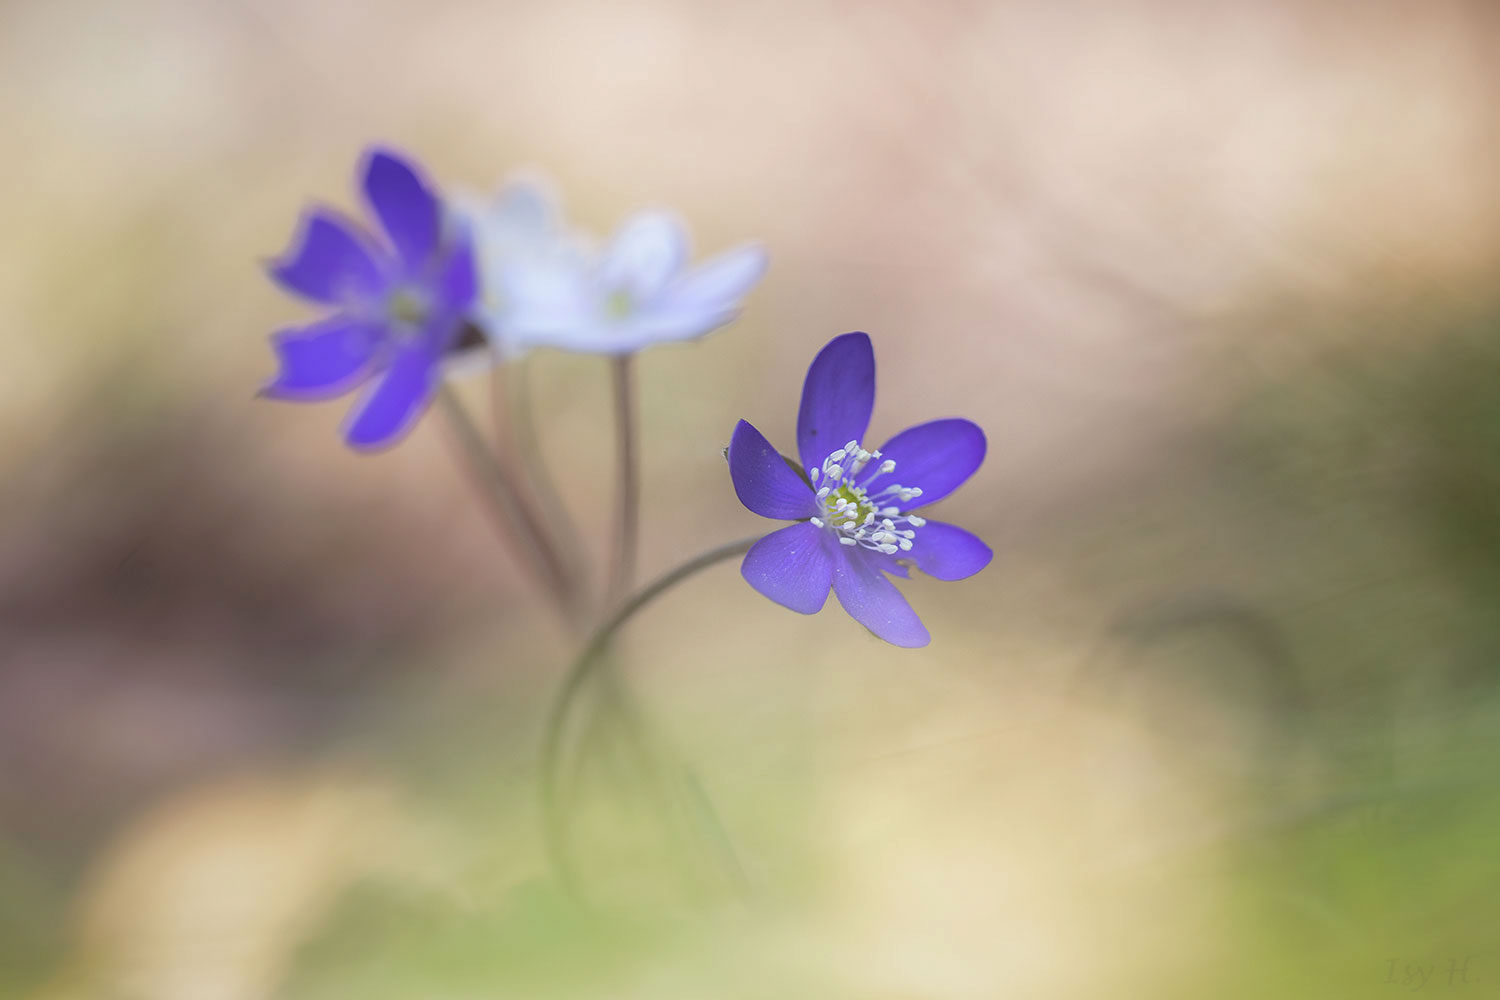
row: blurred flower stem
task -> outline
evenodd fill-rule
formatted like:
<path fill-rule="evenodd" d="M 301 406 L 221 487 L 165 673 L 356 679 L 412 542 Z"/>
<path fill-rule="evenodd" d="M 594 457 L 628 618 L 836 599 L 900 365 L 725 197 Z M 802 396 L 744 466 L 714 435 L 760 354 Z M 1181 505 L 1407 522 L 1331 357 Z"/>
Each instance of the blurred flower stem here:
<path fill-rule="evenodd" d="M 551 549 L 568 584 L 575 624 L 583 625 L 592 621 L 586 561 L 578 544 L 578 532 L 544 457 L 537 428 L 531 391 L 529 366 L 525 358 L 505 365 L 497 360 L 492 369 L 492 401 L 497 448 L 502 456 L 514 454 L 519 462 L 523 479 L 530 489 L 522 498 L 538 501 L 532 508 L 533 518 L 550 543 Z"/>
<path fill-rule="evenodd" d="M 475 484 L 503 538 L 540 577 L 563 620 L 572 628 L 582 628 L 582 610 L 564 567 L 516 483 L 513 473 L 489 447 L 455 391 L 446 382 L 439 388 L 439 402 L 454 431 L 454 437 Z"/>
<path fill-rule="evenodd" d="M 638 546 L 639 520 L 639 460 L 636 427 L 633 356 L 627 353 L 611 360 L 613 398 L 615 414 L 617 453 L 617 517 L 609 575 L 605 595 L 605 608 L 612 608 L 621 601 L 631 585 Z"/>
<path fill-rule="evenodd" d="M 617 632 L 652 601 L 681 582 L 716 564 L 744 554 L 759 538 L 746 538 L 717 547 L 695 557 L 662 575 L 632 596 L 596 630 L 583 650 L 570 666 L 551 708 L 544 732 L 540 777 L 544 830 L 549 860 L 564 888 L 576 899 L 584 899 L 568 836 L 566 811 L 562 807 L 558 780 L 564 734 L 571 709 L 586 684 L 606 663 L 606 653 Z"/>

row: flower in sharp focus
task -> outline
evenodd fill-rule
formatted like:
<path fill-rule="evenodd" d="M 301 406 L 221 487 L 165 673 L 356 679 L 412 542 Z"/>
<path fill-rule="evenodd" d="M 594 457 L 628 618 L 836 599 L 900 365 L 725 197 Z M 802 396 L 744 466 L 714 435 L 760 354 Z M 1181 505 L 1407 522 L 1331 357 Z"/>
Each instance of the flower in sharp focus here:
<path fill-rule="evenodd" d="M 963 419 L 936 420 L 907 429 L 871 451 L 863 443 L 874 406 L 875 366 L 870 339 L 862 332 L 835 337 L 816 357 L 806 375 L 797 424 L 797 442 L 803 473 L 781 456 L 755 427 L 743 420 L 736 427 L 728 454 L 734 487 L 743 506 L 764 517 L 797 521 L 758 540 L 745 556 L 741 573 L 753 587 L 778 604 L 807 615 L 822 609 L 831 588 L 846 611 L 878 637 L 900 647 L 926 646 L 930 634 L 888 576 L 907 577 L 909 565 L 941 580 L 960 580 L 978 572 L 991 562 L 992 552 L 983 541 L 963 529 L 916 513 L 951 494 L 980 467 L 986 452 L 986 439 L 978 425 Z"/>
<path fill-rule="evenodd" d="M 505 310 L 499 321 L 501 341 L 522 348 L 549 346 L 578 352 L 626 355 L 655 343 L 694 339 L 727 324 L 738 315 L 741 300 L 763 275 L 768 260 L 763 249 L 753 243 L 734 248 L 693 267 L 688 266 L 689 244 L 684 227 L 672 214 L 648 211 L 632 217 L 599 251 L 578 253 L 565 250 L 503 267 L 497 283 Z"/>
<path fill-rule="evenodd" d="M 272 335 L 281 368 L 262 392 L 269 397 L 299 401 L 330 399 L 368 383 L 343 430 L 349 445 L 363 450 L 389 445 L 405 433 L 430 403 L 441 381 L 443 360 L 455 343 L 478 291 L 470 241 L 461 228 L 448 224 L 439 197 L 414 164 L 390 150 L 367 150 L 361 172 L 363 194 L 383 233 L 378 237 L 357 222 L 326 208 L 306 212 L 295 246 L 270 266 L 270 274 L 284 289 L 331 308 L 329 315 L 307 326 L 284 330 Z"/>

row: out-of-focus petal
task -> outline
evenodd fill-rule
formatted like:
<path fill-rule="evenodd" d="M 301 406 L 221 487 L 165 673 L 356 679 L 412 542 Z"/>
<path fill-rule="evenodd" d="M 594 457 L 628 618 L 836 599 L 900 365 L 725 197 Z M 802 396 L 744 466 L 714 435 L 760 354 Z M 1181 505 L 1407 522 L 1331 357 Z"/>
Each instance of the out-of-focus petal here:
<path fill-rule="evenodd" d="M 419 272 L 437 250 L 441 232 L 441 206 L 436 196 L 409 160 L 390 150 L 373 149 L 368 152 L 363 177 L 364 194 L 410 274 Z"/>
<path fill-rule="evenodd" d="M 549 184 L 537 178 L 517 177 L 506 182 L 495 196 L 483 218 L 483 227 L 505 243 L 513 241 L 528 245 L 544 240 L 556 233 L 560 224 L 556 195 Z"/>
<path fill-rule="evenodd" d="M 502 286 L 511 282 L 509 271 L 522 266 L 564 268 L 591 274 L 594 268 L 594 251 L 579 235 L 565 230 L 551 186 L 538 179 L 521 178 L 510 181 L 492 198 L 461 196 L 452 202 L 456 220 L 467 224 L 473 238 L 485 286 L 483 292 L 489 308 L 497 311 L 505 305 Z"/>
<path fill-rule="evenodd" d="M 578 326 L 539 326 L 517 327 L 519 349 L 546 347 L 577 353 L 619 356 L 633 354 L 657 341 L 640 335 L 630 335 L 616 325 L 584 319 Z"/>
<path fill-rule="evenodd" d="M 746 508 L 764 517 L 792 520 L 808 518 L 817 515 L 819 507 L 813 490 L 786 462 L 757 429 L 742 419 L 736 427 L 730 444 L 728 457 L 733 484 L 737 495 Z"/>
<path fill-rule="evenodd" d="M 316 209 L 305 214 L 297 237 L 292 247 L 269 265 L 269 274 L 286 289 L 318 302 L 329 304 L 345 304 L 374 297 L 382 291 L 386 283 L 381 268 L 364 235 L 355 223 L 325 209 Z"/>
<path fill-rule="evenodd" d="M 478 276 L 473 246 L 468 232 L 461 228 L 453 237 L 453 245 L 435 279 L 435 289 L 441 308 L 451 315 L 457 315 L 467 312 L 478 297 Z"/>
<path fill-rule="evenodd" d="M 951 581 L 964 579 L 977 573 L 990 563 L 993 553 L 989 546 L 973 534 L 953 525 L 928 519 L 921 528 L 917 529 L 913 548 L 902 555 L 916 564 L 919 570 L 937 579 Z"/>
<path fill-rule="evenodd" d="M 601 323 L 588 276 L 582 269 L 564 258 L 514 261 L 501 268 L 488 270 L 484 316 L 491 335 L 517 350 L 538 346 L 548 346 L 571 350 L 593 352 L 616 340 L 614 325 Z"/>
<path fill-rule="evenodd" d="M 632 345 L 630 351 L 639 350 L 652 344 L 692 340 L 717 330 L 733 321 L 740 314 L 736 308 L 714 311 L 695 308 L 656 308 L 614 325 L 618 341 Z"/>
<path fill-rule="evenodd" d="M 631 307 L 637 307 L 654 299 L 681 270 L 688 253 L 687 237 L 681 223 L 672 215 L 660 212 L 639 213 L 624 224 L 606 249 L 601 263 L 600 282 L 607 289 L 622 289 L 632 298 Z"/>
<path fill-rule="evenodd" d="M 732 310 L 764 275 L 768 262 L 767 253 L 759 245 L 747 245 L 720 254 L 696 266 L 670 286 L 664 294 L 662 307 L 681 312 L 717 313 Z"/>
<path fill-rule="evenodd" d="M 874 494 L 890 483 L 923 490 L 919 498 L 908 504 L 900 504 L 904 512 L 939 501 L 951 493 L 974 473 L 983 462 L 987 446 L 984 432 L 971 421 L 955 418 L 938 420 L 915 426 L 898 434 L 881 447 L 882 459 L 896 462 L 893 472 L 881 475 L 878 463 L 872 462 L 862 481 Z"/>
<path fill-rule="evenodd" d="M 830 550 L 831 540 L 825 531 L 806 522 L 785 527 L 762 538 L 748 551 L 742 564 L 742 575 L 756 590 L 776 603 L 803 614 L 812 614 L 822 609 L 829 591 L 835 560 Z"/>
<path fill-rule="evenodd" d="M 878 637 L 894 645 L 910 648 L 925 646 L 930 642 L 930 635 L 906 600 L 880 569 L 881 556 L 856 547 L 841 547 L 840 558 L 836 558 L 833 575 L 833 591 L 848 614 Z"/>
<path fill-rule="evenodd" d="M 568 346 L 575 350 L 618 354 L 633 353 L 653 344 L 696 339 L 729 324 L 739 315 L 738 300 L 758 278 L 764 267 L 764 254 L 757 248 L 746 248 L 745 252 L 726 255 L 697 269 L 684 280 L 674 283 L 658 297 L 642 304 L 625 317 L 612 320 L 604 314 L 607 303 L 600 308 L 597 324 L 602 339 L 594 341 L 574 337 Z"/>
<path fill-rule="evenodd" d="M 361 450 L 376 449 L 392 444 L 409 430 L 433 398 L 440 376 L 440 360 L 426 343 L 419 343 L 399 351 L 379 382 L 359 401 L 345 430 L 346 439 L 350 445 Z"/>
<path fill-rule="evenodd" d="M 867 334 L 856 332 L 837 337 L 822 349 L 812 363 L 805 379 L 799 411 L 797 429 L 799 454 L 804 467 L 810 470 L 819 467 L 825 458 L 851 440 L 861 440 L 866 432 L 873 409 L 875 388 L 875 364 L 872 346 Z"/>
<path fill-rule="evenodd" d="M 325 399 L 344 394 L 365 377 L 378 347 L 381 330 L 378 325 L 339 314 L 307 327 L 284 330 L 273 335 L 272 341 L 280 362 L 280 372 L 263 388 L 263 394 L 275 398 L 300 400 Z"/>

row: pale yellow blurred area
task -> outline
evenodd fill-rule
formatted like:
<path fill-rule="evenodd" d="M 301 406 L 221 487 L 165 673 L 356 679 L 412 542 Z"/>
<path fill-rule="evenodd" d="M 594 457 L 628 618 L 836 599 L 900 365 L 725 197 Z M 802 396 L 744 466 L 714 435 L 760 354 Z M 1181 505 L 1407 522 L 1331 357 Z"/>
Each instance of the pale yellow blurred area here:
<path fill-rule="evenodd" d="M 13 1 L 0 8 L 0 312 L 7 330 L 0 374 L 0 899 L 0 993 L 45 1000 L 254 1000 L 273 997 L 968 998 L 1379 995 L 1390 962 L 1472 960 L 1476 977 L 1500 978 L 1500 952 L 1481 940 L 1500 873 L 1471 847 L 1499 815 L 1479 793 L 1430 810 L 1428 790 L 1484 786 L 1492 668 L 1488 453 L 1500 232 L 1500 8 L 1487 0 L 1186 2 L 395 2 Z M 699 342 L 640 356 L 645 578 L 717 543 L 768 528 L 735 501 L 721 451 L 741 417 L 790 451 L 803 371 L 822 343 L 850 329 L 872 334 L 880 372 L 874 438 L 938 416 L 967 416 L 987 430 L 988 462 L 940 513 L 987 539 L 996 561 L 975 580 L 902 584 L 935 638 L 922 652 L 881 646 L 836 607 L 806 619 L 768 603 L 723 565 L 649 608 L 624 637 L 620 665 L 650 723 L 701 783 L 745 891 L 681 886 L 675 867 L 722 865 L 658 843 L 652 801 L 621 746 L 602 737 L 579 792 L 586 870 L 613 907 L 604 926 L 561 915 L 540 838 L 535 779 L 541 720 L 574 642 L 490 531 L 435 418 L 382 456 L 353 455 L 337 439 L 345 402 L 298 406 L 254 398 L 273 363 L 266 335 L 311 316 L 263 277 L 310 202 L 355 208 L 353 165 L 375 140 L 409 150 L 447 188 L 486 190 L 521 168 L 552 176 L 573 220 L 604 233 L 639 206 L 668 205 L 689 220 L 701 253 L 760 239 L 773 263 L 738 323 Z M 605 365 L 547 352 L 528 361 L 542 441 L 585 548 L 606 551 L 613 473 Z M 487 422 L 484 377 L 462 387 Z"/>
<path fill-rule="evenodd" d="M 354 880 L 387 867 L 396 859 L 391 836 L 401 822 L 389 788 L 364 776 L 319 768 L 304 774 L 228 778 L 172 798 L 140 816 L 97 861 L 98 874 L 85 888 L 75 934 L 77 952 L 66 973 L 68 980 L 42 991 L 39 996 L 61 998 L 120 994 L 187 998 L 271 996 L 285 969 L 291 947 L 326 915 L 335 896 Z M 426 844 L 425 856 L 440 845 Z"/>

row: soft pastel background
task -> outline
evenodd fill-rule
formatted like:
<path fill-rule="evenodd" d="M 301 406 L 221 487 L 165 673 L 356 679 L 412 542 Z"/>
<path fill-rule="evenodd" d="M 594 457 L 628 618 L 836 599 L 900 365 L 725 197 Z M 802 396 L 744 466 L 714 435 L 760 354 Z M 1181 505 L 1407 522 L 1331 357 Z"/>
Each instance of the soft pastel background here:
<path fill-rule="evenodd" d="M 395 2 L 13 0 L 0 8 L 0 311 L 6 327 L 0 405 L 0 993 L 37 1000 L 568 997 L 648 998 L 1349 997 L 1427 990 L 1491 996 L 1500 971 L 1500 39 L 1500 7 L 1486 0 L 1212 2 Z M 906 589 L 936 638 L 920 653 L 881 646 L 835 609 L 806 619 L 772 606 L 722 565 L 651 609 L 628 631 L 620 663 L 653 727 L 716 803 L 717 824 L 655 788 L 602 716 L 579 763 L 580 847 L 604 912 L 582 918 L 550 882 L 539 837 L 534 777 L 541 716 L 572 645 L 491 533 L 436 419 L 378 458 L 352 455 L 335 436 L 343 408 L 259 402 L 270 330 L 307 314 L 261 276 L 310 198 L 350 205 L 353 162 L 374 138 L 414 151 L 446 186 L 485 189 L 519 166 L 552 174 L 578 220 L 602 231 L 646 203 L 676 206 L 706 251 L 756 236 L 774 260 L 741 323 L 706 340 L 640 358 L 645 472 L 644 575 L 763 525 L 735 502 L 719 450 L 742 415 L 789 447 L 802 371 L 822 342 L 852 328 L 874 335 L 881 371 L 875 437 L 938 415 L 973 417 L 991 436 L 987 465 L 944 509 L 995 547 L 993 567 L 963 585 L 915 579 Z M 604 544 L 612 473 L 604 365 L 549 353 L 530 365 L 545 443 L 587 545 Z M 723 844 L 739 858 L 743 895 L 724 877 Z"/>

